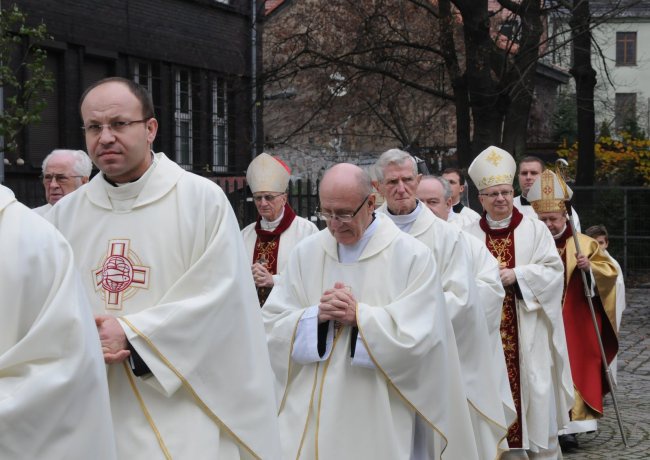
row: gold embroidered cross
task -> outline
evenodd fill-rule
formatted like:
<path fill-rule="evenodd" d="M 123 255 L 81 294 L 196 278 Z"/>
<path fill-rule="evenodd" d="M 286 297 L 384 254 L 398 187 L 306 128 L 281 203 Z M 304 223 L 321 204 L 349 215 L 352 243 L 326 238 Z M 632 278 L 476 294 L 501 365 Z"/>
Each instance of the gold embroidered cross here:
<path fill-rule="evenodd" d="M 490 155 L 489 155 L 485 158 L 495 166 L 498 166 L 503 157 L 496 152 L 495 151 L 491 151 Z"/>

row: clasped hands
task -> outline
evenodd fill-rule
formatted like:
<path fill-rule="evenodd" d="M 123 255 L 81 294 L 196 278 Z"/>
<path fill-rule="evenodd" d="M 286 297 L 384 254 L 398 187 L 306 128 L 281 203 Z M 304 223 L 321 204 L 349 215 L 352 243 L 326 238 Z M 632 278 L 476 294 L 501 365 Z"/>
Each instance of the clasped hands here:
<path fill-rule="evenodd" d="M 318 318 L 319 324 L 331 320 L 336 321 L 344 325 L 349 325 L 356 326 L 356 310 L 357 302 L 349 287 L 341 282 L 336 282 L 333 288 L 324 291 L 320 299 Z"/>
<path fill-rule="evenodd" d="M 127 348 L 127 338 L 119 322 L 115 317 L 108 315 L 95 315 L 95 322 L 99 336 L 105 363 L 108 364 L 121 363 L 129 357 L 130 352 Z"/>
<path fill-rule="evenodd" d="M 253 277 L 256 287 L 267 287 L 272 288 L 274 285 L 273 277 L 264 264 L 258 263 L 254 263 L 251 267 Z"/>

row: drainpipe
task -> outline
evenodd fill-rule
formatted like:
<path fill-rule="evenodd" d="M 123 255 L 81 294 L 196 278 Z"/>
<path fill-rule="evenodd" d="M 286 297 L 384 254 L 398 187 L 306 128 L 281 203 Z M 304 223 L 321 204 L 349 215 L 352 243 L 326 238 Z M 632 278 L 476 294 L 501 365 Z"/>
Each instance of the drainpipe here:
<path fill-rule="evenodd" d="M 251 160 L 254 159 L 257 154 L 258 146 L 257 137 L 257 121 L 258 117 L 257 94 L 257 0 L 251 0 L 251 98 L 252 102 L 251 119 L 252 126 L 251 127 L 252 145 Z"/>

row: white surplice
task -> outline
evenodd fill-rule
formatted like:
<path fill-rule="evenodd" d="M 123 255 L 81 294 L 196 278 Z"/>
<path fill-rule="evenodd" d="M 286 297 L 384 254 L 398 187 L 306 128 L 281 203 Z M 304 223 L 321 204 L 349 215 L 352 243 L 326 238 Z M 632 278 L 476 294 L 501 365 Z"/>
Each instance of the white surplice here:
<path fill-rule="evenodd" d="M 472 258 L 467 246 L 466 238 L 458 227 L 448 223 L 437 217 L 419 201 L 416 210 L 417 215 L 408 233 L 423 243 L 431 250 L 440 274 L 446 307 L 452 322 L 460 359 L 463 379 L 476 439 L 481 459 L 496 459 L 499 444 L 506 437 L 510 414 L 503 411 L 505 407 L 513 406 L 512 397 L 499 390 L 508 382 L 504 360 L 494 354 L 495 342 L 490 336 L 483 302 L 478 300 Z M 377 210 L 393 218 L 385 204 Z M 494 300 L 492 296 L 487 300 Z"/>
<path fill-rule="evenodd" d="M 49 211 L 52 207 L 52 205 L 48 203 L 47 204 L 34 208 L 32 208 L 32 211 L 41 216 L 45 216 Z"/>
<path fill-rule="evenodd" d="M 408 459 L 413 455 L 416 418 L 421 422 L 419 436 L 429 442 L 425 449 L 436 453 L 428 458 L 459 459 L 478 459 L 460 372 L 460 367 L 451 324 L 446 312 L 437 269 L 428 249 L 415 239 L 401 232 L 386 216 L 378 214 L 375 230 L 356 263 L 339 263 L 338 244 L 327 229 L 302 241 L 293 252 L 279 284 L 272 291 L 262 311 L 266 326 L 268 343 L 276 378 L 276 387 L 281 404 L 279 414 L 284 459 Z M 335 340 L 331 352 L 325 361 L 299 364 L 291 358 L 297 328 L 303 314 L 319 303 L 322 293 L 333 286 L 337 281 L 349 286 L 358 303 L 357 314 L 358 333 L 374 367 L 353 366 L 350 358 L 352 328 L 345 326 Z"/>
<path fill-rule="evenodd" d="M 276 284 L 279 275 L 286 265 L 289 255 L 295 246 L 304 238 L 310 235 L 318 232 L 318 228 L 310 221 L 299 216 L 296 216 L 288 228 L 280 235 L 277 260 L 277 272 L 273 277 Z M 253 257 L 257 235 L 255 228 L 256 223 L 254 222 L 245 227 L 241 232 L 246 250 L 248 255 L 248 260 L 253 263 Z"/>
<path fill-rule="evenodd" d="M 108 395 L 108 390 L 101 348 L 86 296 L 74 267 L 72 250 L 62 236 L 47 222 L 17 201 L 10 190 L 0 185 L 0 329 L 0 457 L 7 459 L 89 459 L 110 460 L 116 458 L 116 454 Z"/>
<path fill-rule="evenodd" d="M 279 439 L 272 384 L 273 380 L 257 298 L 248 261 L 233 211 L 221 188 L 212 182 L 185 171 L 158 152 L 153 164 L 138 181 L 114 188 L 99 174 L 85 186 L 60 200 L 48 216 L 69 240 L 95 312 L 111 314 L 118 317 L 129 341 L 151 370 L 150 375 L 137 379 L 127 365 L 115 364 L 108 366 L 109 387 L 119 456 L 123 458 L 163 458 L 163 454 L 176 458 L 195 459 L 280 458 Z"/>
<path fill-rule="evenodd" d="M 549 432 L 554 424 L 559 430 L 569 422 L 569 409 L 573 406 L 573 388 L 562 315 L 562 298 L 564 278 L 564 269 L 551 234 L 541 221 L 524 216 L 521 222 L 514 231 L 515 263 L 514 271 L 522 298 L 517 300 L 517 315 L 519 339 L 523 447 L 535 452 L 549 448 L 549 441 L 558 434 Z M 465 230 L 485 243 L 486 235 L 477 222 Z M 556 420 L 550 420 L 554 413 Z"/>

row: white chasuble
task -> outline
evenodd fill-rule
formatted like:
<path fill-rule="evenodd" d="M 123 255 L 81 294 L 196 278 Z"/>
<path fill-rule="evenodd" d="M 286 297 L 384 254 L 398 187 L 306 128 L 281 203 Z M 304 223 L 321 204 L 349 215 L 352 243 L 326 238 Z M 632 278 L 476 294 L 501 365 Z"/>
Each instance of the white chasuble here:
<path fill-rule="evenodd" d="M 220 187 L 214 183 L 183 170 L 159 152 L 146 174 L 136 182 L 113 188 L 100 174 L 83 187 L 61 200 L 48 216 L 69 240 L 95 312 L 118 316 L 129 341 L 151 370 L 151 374 L 138 379 L 125 363 L 108 366 L 109 387 L 119 458 L 229 459 L 248 458 L 280 459 L 272 375 L 254 284 L 234 213 Z"/>
<path fill-rule="evenodd" d="M 490 336 L 484 306 L 477 296 L 471 259 L 466 240 L 459 228 L 438 218 L 425 206 L 419 203 L 422 208 L 408 233 L 423 243 L 431 250 L 439 271 L 447 310 L 452 322 L 460 359 L 462 375 L 480 458 L 492 460 L 498 456 L 499 445 L 507 433 L 508 420 L 504 408 L 514 405 L 511 398 L 502 393 L 501 388 L 508 382 L 505 370 L 505 362 L 494 356 L 495 345 Z M 389 212 L 384 205 L 379 210 L 385 213 Z M 500 449 L 508 448 L 504 442 Z"/>
<path fill-rule="evenodd" d="M 549 441 L 556 433 L 550 433 L 550 417 L 555 414 L 558 430 L 569 422 L 568 413 L 573 404 L 573 385 L 568 357 L 561 306 L 564 278 L 563 265 L 550 232 L 541 221 L 524 216 L 521 222 L 514 231 L 515 265 L 514 270 L 521 295 L 517 300 L 517 314 L 520 357 L 520 367 L 523 447 L 534 452 L 547 449 Z M 478 222 L 465 230 L 485 242 L 487 237 Z"/>
<path fill-rule="evenodd" d="M 17 201 L 10 189 L 0 186 L 0 335 L 0 458 L 16 460 L 51 459 L 87 459 L 110 460 L 117 458 L 109 402 L 107 383 L 101 348 L 86 296 L 74 267 L 73 254 L 65 239 L 47 222 Z"/>
<path fill-rule="evenodd" d="M 280 404 L 279 417 L 284 459 L 409 459 L 413 453 L 416 419 L 420 422 L 420 437 L 428 443 L 424 448 L 436 454 L 428 458 L 478 459 L 461 378 L 457 352 L 450 320 L 446 312 L 435 262 L 426 247 L 401 231 L 385 216 L 377 214 L 378 226 L 356 263 L 340 263 L 335 240 L 327 229 L 302 241 L 292 253 L 280 282 L 273 290 L 262 311 Z M 371 368 L 351 365 L 351 327 L 344 326 L 335 340 L 329 357 L 324 361 L 300 365 L 291 358 L 298 322 L 307 308 L 318 304 L 322 293 L 333 286 L 337 281 L 349 286 L 358 303 L 356 316 L 359 336 L 375 365 Z"/>

